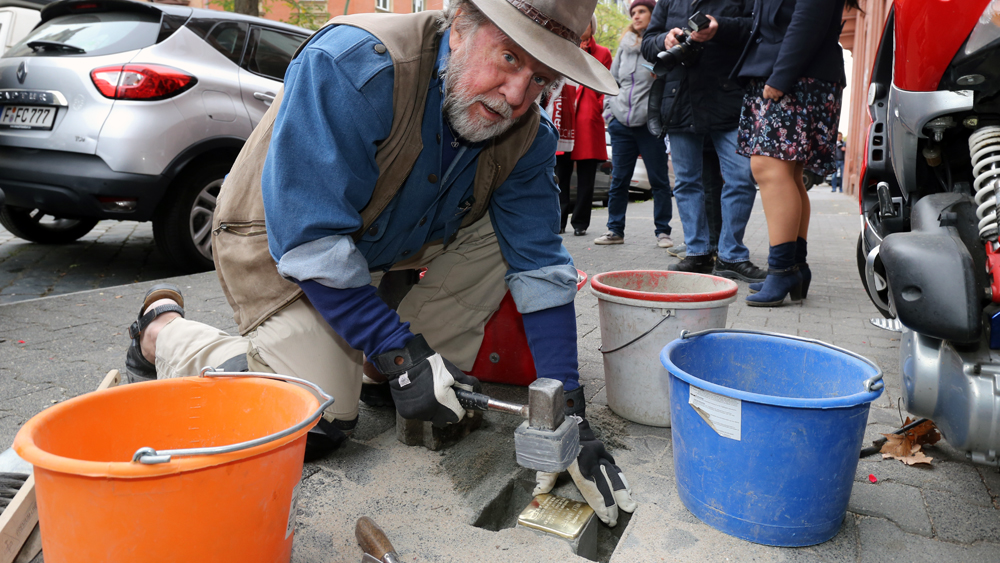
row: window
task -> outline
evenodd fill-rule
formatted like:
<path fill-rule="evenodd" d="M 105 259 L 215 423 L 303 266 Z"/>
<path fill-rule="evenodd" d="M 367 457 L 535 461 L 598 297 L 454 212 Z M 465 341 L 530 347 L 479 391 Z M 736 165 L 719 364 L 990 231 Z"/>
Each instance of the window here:
<path fill-rule="evenodd" d="M 425 9 L 425 0 L 413 0 L 412 5 L 412 10 L 414 13 L 424 11 Z"/>
<path fill-rule="evenodd" d="M 200 36 L 210 45 L 232 61 L 238 64 L 243 53 L 248 26 L 246 23 L 226 21 L 216 23 L 211 20 L 193 20 L 187 26 Z"/>
<path fill-rule="evenodd" d="M 376 11 L 388 12 L 392 12 L 392 0 L 376 0 Z"/>
<path fill-rule="evenodd" d="M 144 48 L 155 44 L 160 31 L 160 16 L 140 12 L 126 11 L 103 11 L 98 12 L 74 14 L 59 16 L 40 24 L 20 42 L 5 53 L 4 57 L 53 56 L 61 56 L 81 54 L 96 56 L 121 53 Z M 71 46 L 83 50 L 78 52 L 59 49 L 34 49 L 26 45 L 35 40 L 51 41 Z"/>
<path fill-rule="evenodd" d="M 246 59 L 246 67 L 250 72 L 281 81 L 290 62 L 292 57 L 300 44 L 305 40 L 305 36 L 294 35 L 263 28 L 253 28 L 250 51 Z"/>

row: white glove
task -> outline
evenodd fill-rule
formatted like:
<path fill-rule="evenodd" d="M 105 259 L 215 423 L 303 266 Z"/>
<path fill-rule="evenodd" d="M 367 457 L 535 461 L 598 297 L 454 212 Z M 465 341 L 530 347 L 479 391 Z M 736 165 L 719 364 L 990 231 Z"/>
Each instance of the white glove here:
<path fill-rule="evenodd" d="M 567 470 L 586 501 L 594 510 L 599 519 L 610 527 L 617 525 L 619 509 L 631 514 L 638 504 L 633 500 L 630 487 L 620 468 L 615 463 L 615 459 L 607 452 L 603 443 L 595 437 L 586 419 L 579 423 L 581 451 L 577 458 Z M 552 491 L 559 473 L 536 472 L 536 486 L 532 495 L 544 494 Z"/>

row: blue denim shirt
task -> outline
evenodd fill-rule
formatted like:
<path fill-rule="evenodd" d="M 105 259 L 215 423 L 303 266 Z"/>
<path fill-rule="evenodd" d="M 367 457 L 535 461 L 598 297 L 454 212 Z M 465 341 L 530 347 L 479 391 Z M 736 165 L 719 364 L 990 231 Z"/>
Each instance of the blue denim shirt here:
<path fill-rule="evenodd" d="M 351 235 L 362 226 L 360 212 L 371 198 L 378 175 L 375 156 L 379 143 L 389 136 L 393 115 L 393 66 L 389 52 L 375 49 L 379 41 L 366 31 L 350 26 L 331 26 L 317 33 L 286 71 L 283 101 L 274 125 L 270 149 L 263 169 L 262 186 L 270 251 L 283 277 L 314 281 L 335 289 L 355 288 L 371 283 L 370 271 L 385 270 L 412 255 L 427 243 L 451 238 L 469 210 L 480 145 L 466 144 L 443 155 L 443 143 L 451 139 L 443 121 L 444 71 L 450 50 L 447 31 L 442 38 L 434 75 L 430 82 L 422 126 L 423 149 L 402 188 L 355 245 Z M 520 312 L 529 313 L 572 302 L 576 292 L 576 271 L 558 233 L 560 211 L 553 171 L 558 133 L 544 113 L 533 145 L 490 199 L 489 213 L 503 255 L 509 266 L 506 279 Z"/>

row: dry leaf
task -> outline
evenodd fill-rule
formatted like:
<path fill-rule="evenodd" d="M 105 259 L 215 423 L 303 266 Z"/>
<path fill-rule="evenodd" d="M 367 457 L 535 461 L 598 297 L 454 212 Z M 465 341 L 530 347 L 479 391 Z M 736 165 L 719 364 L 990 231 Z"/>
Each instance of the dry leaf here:
<path fill-rule="evenodd" d="M 922 451 L 916 450 L 914 454 L 908 457 L 902 458 L 901 457 L 900 461 L 908 465 L 921 464 L 925 464 L 930 465 L 933 458 L 930 457 L 924 454 Z"/>
<path fill-rule="evenodd" d="M 912 443 L 923 445 L 923 444 L 932 445 L 941 440 L 941 435 L 933 421 L 928 420 L 907 431 L 907 434 L 911 436 Z M 908 417 L 903 426 L 911 422 Z"/>
<path fill-rule="evenodd" d="M 940 440 L 941 436 L 933 422 L 928 420 L 902 434 L 883 434 L 887 440 L 879 452 L 883 454 L 883 459 L 897 459 L 908 465 L 921 464 L 930 464 L 933 458 L 929 457 L 921 451 L 922 445 L 931 445 Z M 911 424 L 911 420 L 907 418 L 903 425 Z"/>
<path fill-rule="evenodd" d="M 908 436 L 904 434 L 882 434 L 886 437 L 887 441 L 882 447 L 880 451 L 884 457 L 901 458 L 911 455 L 914 445 Z M 916 447 L 919 451 L 919 446 Z"/>

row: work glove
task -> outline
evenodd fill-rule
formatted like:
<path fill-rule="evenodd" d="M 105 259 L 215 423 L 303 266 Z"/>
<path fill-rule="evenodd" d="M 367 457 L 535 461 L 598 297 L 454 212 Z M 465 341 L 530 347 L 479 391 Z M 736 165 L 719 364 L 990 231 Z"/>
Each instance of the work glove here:
<path fill-rule="evenodd" d="M 633 499 L 629 484 L 620 468 L 615 464 L 615 460 L 607 451 L 603 442 L 597 439 L 587 420 L 583 418 L 584 411 L 582 407 L 584 401 L 582 387 L 566 393 L 567 401 L 575 404 L 566 408 L 568 416 L 575 416 L 580 420 L 579 425 L 581 451 L 576 459 L 567 470 L 582 495 L 601 521 L 610 527 L 617 525 L 619 509 L 632 514 L 637 505 Z M 532 495 L 548 493 L 553 489 L 559 474 L 551 472 L 536 472 L 536 486 Z"/>
<path fill-rule="evenodd" d="M 419 333 L 402 348 L 391 350 L 375 356 L 371 359 L 375 368 L 389 379 L 390 390 L 397 411 L 403 418 L 430 421 L 434 426 L 441 427 L 460 421 L 467 413 L 457 399 L 453 387 L 478 392 L 481 387 L 477 379 L 464 373 L 433 350 Z"/>

